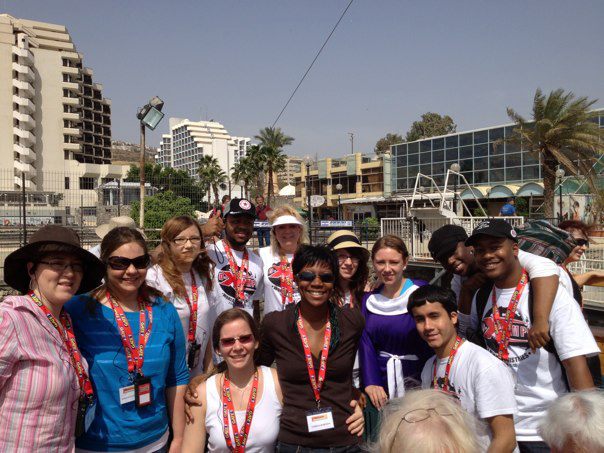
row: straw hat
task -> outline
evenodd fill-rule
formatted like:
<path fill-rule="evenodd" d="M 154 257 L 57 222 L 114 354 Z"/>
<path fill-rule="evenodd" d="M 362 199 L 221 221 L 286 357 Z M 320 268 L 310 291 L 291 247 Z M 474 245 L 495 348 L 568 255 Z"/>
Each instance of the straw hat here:
<path fill-rule="evenodd" d="M 352 231 L 348 230 L 338 230 L 331 234 L 327 240 L 327 244 L 331 249 L 335 251 L 343 249 L 360 249 L 369 256 L 369 251 L 363 246 L 358 238 Z"/>
<path fill-rule="evenodd" d="M 5 258 L 4 265 L 4 280 L 8 285 L 24 294 L 29 290 L 30 278 L 27 268 L 27 263 L 36 261 L 41 255 L 58 251 L 65 251 L 73 254 L 83 261 L 84 269 L 83 278 L 76 294 L 85 293 L 99 286 L 105 272 L 105 267 L 98 258 L 81 247 L 79 237 L 74 230 L 58 225 L 48 225 L 43 227 L 30 236 L 28 244 L 14 251 Z"/>
<path fill-rule="evenodd" d="M 98 226 L 95 230 L 95 232 L 100 239 L 102 239 L 113 229 L 119 227 L 126 227 L 138 230 L 143 236 L 146 239 L 145 235 L 144 235 L 142 230 L 138 229 L 136 224 L 134 220 L 130 217 L 126 216 L 118 216 L 110 219 L 109 222 Z"/>

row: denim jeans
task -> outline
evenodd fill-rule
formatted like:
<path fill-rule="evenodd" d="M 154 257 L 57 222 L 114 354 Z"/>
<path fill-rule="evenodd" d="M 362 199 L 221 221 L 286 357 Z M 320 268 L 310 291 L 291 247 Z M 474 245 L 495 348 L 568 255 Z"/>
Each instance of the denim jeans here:
<path fill-rule="evenodd" d="M 277 444 L 275 451 L 277 453 L 358 453 L 362 452 L 362 451 L 359 445 L 355 445 L 336 447 L 317 448 L 307 447 L 279 442 Z"/>
<path fill-rule="evenodd" d="M 552 450 L 543 442 L 536 441 L 538 442 L 518 442 L 518 446 L 520 453 L 548 453 Z"/>
<path fill-rule="evenodd" d="M 265 228 L 261 228 L 257 230 L 257 232 L 259 248 L 263 247 L 271 245 L 270 244 L 270 229 Z"/>

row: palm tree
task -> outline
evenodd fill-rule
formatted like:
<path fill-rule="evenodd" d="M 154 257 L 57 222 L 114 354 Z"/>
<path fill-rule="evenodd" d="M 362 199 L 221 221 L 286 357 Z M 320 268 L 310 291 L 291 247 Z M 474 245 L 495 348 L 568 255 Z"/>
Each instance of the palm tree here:
<path fill-rule="evenodd" d="M 244 192 L 244 196 L 247 197 L 249 192 L 251 182 L 257 175 L 254 164 L 248 156 L 242 158 L 236 163 L 232 166 L 231 171 L 231 176 L 234 181 L 240 182 L 243 186 Z"/>
<path fill-rule="evenodd" d="M 200 179 L 200 184 L 208 191 L 212 189 L 215 199 L 215 205 L 218 206 L 220 205 L 218 190 L 220 185 L 226 181 L 226 174 L 219 165 L 218 161 L 215 157 L 208 155 L 204 155 L 200 160 L 198 166 L 198 172 Z M 208 201 L 210 201 L 210 195 L 208 192 Z"/>
<path fill-rule="evenodd" d="M 261 147 L 270 147 L 282 151 L 283 147 L 293 144 L 294 138 L 286 135 L 283 132 L 280 127 L 265 127 L 259 131 L 259 134 L 255 136 L 255 139 L 259 141 Z"/>
<path fill-rule="evenodd" d="M 533 103 L 532 121 L 527 121 L 513 109 L 508 108 L 507 113 L 517 126 L 514 130 L 514 134 L 508 141 L 521 144 L 522 148 L 541 158 L 543 172 L 544 194 L 544 213 L 546 218 L 553 218 L 556 177 L 555 172 L 559 165 L 571 174 L 585 178 L 594 194 L 597 190 L 597 177 L 593 169 L 598 155 L 604 152 L 604 136 L 594 119 L 598 116 L 589 110 L 597 100 L 589 100 L 585 97 L 576 98 L 572 92 L 565 93 L 562 89 L 553 90 L 547 97 L 537 88 Z"/>
<path fill-rule="evenodd" d="M 264 127 L 255 138 L 260 142 L 260 154 L 264 169 L 267 173 L 268 181 L 268 193 L 269 205 L 274 191 L 273 178 L 273 174 L 285 168 L 286 161 L 285 160 L 286 156 L 283 152 L 283 147 L 293 144 L 294 138 L 287 135 L 278 127 Z"/>
<path fill-rule="evenodd" d="M 261 147 L 261 154 L 263 158 L 264 166 L 267 173 L 268 181 L 268 203 L 271 204 L 274 193 L 274 180 L 273 176 L 275 173 L 285 169 L 286 161 L 286 156 L 281 150 L 270 147 Z"/>
<path fill-rule="evenodd" d="M 261 147 L 258 145 L 253 145 L 248 149 L 245 157 L 247 165 L 247 170 L 251 174 L 250 181 L 255 180 L 255 196 L 263 193 L 265 176 L 265 161 Z"/>

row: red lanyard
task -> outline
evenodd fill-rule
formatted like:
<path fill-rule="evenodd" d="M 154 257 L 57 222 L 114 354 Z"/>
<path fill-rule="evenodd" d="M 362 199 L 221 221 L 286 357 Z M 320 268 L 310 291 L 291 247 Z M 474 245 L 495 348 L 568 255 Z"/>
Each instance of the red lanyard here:
<path fill-rule="evenodd" d="M 93 390 L 91 382 L 83 364 L 82 356 L 79 350 L 73 330 L 71 319 L 68 313 L 62 310 L 60 316 L 60 323 L 55 317 L 36 295 L 32 290 L 28 294 L 33 301 L 38 305 L 53 326 L 55 327 L 63 341 L 70 356 L 71 362 L 77 376 L 81 390 L 89 400 L 93 398 Z"/>
<path fill-rule="evenodd" d="M 461 337 L 457 336 L 455 343 L 449 355 L 445 370 L 443 386 L 441 387 L 437 385 L 437 358 L 435 358 L 434 366 L 433 371 L 433 388 L 440 388 L 442 391 L 447 392 L 449 391 L 449 376 L 453 361 L 456 354 L 459 348 L 464 341 Z"/>
<path fill-rule="evenodd" d="M 504 361 L 507 361 L 509 357 L 509 353 L 508 348 L 514 316 L 520 299 L 524 289 L 528 281 L 528 276 L 525 270 L 523 268 L 521 278 L 511 297 L 505 316 L 505 321 L 502 321 L 497 305 L 497 301 L 495 287 L 492 291 L 492 308 L 494 329 L 498 346 L 498 358 Z"/>
<path fill-rule="evenodd" d="M 224 249 L 228 259 L 231 272 L 232 272 L 235 277 L 234 287 L 236 294 L 236 300 L 244 304 L 246 299 L 245 294 L 245 279 L 247 271 L 249 258 L 247 248 L 244 248 L 241 266 L 238 266 L 227 240 L 223 240 Z"/>
<path fill-rule="evenodd" d="M 138 299 L 139 311 L 139 342 L 138 349 L 135 343 L 132 331 L 125 314 L 122 308 L 113 299 L 107 290 L 106 296 L 112 308 L 123 345 L 128 365 L 128 370 L 131 374 L 136 372 L 142 376 L 142 370 L 144 359 L 144 350 L 151 333 L 152 325 L 152 308 L 150 303 L 144 301 L 140 295 Z M 147 328 L 145 330 L 146 312 L 149 320 Z"/>
<path fill-rule="evenodd" d="M 189 325 L 188 336 L 188 342 L 194 343 L 196 339 L 195 337 L 197 325 L 198 298 L 198 290 L 193 270 L 191 270 L 190 273 L 192 284 L 191 288 L 192 294 L 192 300 L 190 300 L 185 287 L 185 299 L 190 311 Z"/>
<path fill-rule="evenodd" d="M 292 267 L 286 256 L 282 256 L 279 264 L 280 278 L 280 286 L 282 298 L 282 304 L 285 305 L 293 303 L 293 289 L 294 285 Z"/>
<path fill-rule="evenodd" d="M 311 385 L 314 393 L 315 399 L 317 403 L 317 407 L 320 407 L 320 393 L 325 379 L 327 362 L 331 337 L 331 324 L 328 316 L 324 336 L 324 341 L 321 354 L 319 371 L 318 376 L 318 380 L 316 377 L 313 360 L 308 337 L 303 324 L 303 321 L 300 309 L 298 309 L 298 315 L 297 326 L 302 342 Z"/>
<path fill-rule="evenodd" d="M 244 453 L 246 444 L 250 430 L 257 397 L 258 385 L 258 370 L 256 369 L 253 378 L 253 383 L 246 411 L 244 427 L 242 433 L 238 431 L 236 416 L 230 390 L 230 381 L 226 372 L 224 376 L 224 382 L 222 395 L 223 411 L 223 432 L 228 449 L 235 453 Z M 229 416 L 235 442 L 234 448 L 229 431 Z"/>

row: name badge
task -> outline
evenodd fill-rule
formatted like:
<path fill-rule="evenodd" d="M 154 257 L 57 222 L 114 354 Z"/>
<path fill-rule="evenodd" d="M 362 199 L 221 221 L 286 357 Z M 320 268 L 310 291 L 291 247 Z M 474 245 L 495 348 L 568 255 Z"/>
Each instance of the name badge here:
<path fill-rule="evenodd" d="M 188 354 L 188 361 L 187 359 L 188 367 L 189 369 L 193 369 L 198 365 L 199 361 L 201 345 L 196 342 L 195 342 L 191 344 Z"/>
<path fill-rule="evenodd" d="M 152 402 L 152 388 L 150 378 L 146 377 L 143 377 L 139 375 L 136 379 L 134 384 L 135 396 L 135 404 L 137 408 L 149 406 Z"/>
<path fill-rule="evenodd" d="M 134 401 L 135 399 L 135 388 L 134 384 L 129 386 L 123 387 L 119 389 L 119 393 L 120 405 L 123 405 Z"/>
<path fill-rule="evenodd" d="M 334 425 L 332 409 L 328 407 L 307 411 L 306 414 L 307 423 L 309 432 L 313 432 L 325 430 L 334 428 Z"/>

